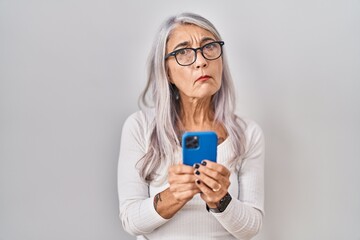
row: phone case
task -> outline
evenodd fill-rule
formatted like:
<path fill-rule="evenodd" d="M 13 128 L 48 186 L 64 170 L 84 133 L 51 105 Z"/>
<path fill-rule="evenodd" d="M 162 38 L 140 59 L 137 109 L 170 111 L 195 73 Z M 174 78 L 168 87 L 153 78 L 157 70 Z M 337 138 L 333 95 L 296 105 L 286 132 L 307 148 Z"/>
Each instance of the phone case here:
<path fill-rule="evenodd" d="M 192 166 L 196 163 L 201 163 L 202 160 L 208 160 L 216 162 L 217 152 L 217 145 L 218 139 L 216 133 L 211 131 L 200 131 L 198 132 L 185 132 L 182 137 L 182 143 L 183 163 L 187 165 Z"/>

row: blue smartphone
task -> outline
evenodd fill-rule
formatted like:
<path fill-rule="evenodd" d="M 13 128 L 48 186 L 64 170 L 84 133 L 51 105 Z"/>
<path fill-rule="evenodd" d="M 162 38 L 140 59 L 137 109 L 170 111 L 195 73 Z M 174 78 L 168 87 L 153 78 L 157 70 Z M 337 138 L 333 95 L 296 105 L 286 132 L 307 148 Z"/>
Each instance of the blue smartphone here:
<path fill-rule="evenodd" d="M 208 160 L 216 162 L 217 154 L 217 146 L 218 138 L 216 133 L 212 131 L 199 131 L 197 132 L 185 132 L 182 137 L 182 145 L 183 163 L 187 165 L 192 166 L 196 163 L 201 163 L 202 160 Z"/>

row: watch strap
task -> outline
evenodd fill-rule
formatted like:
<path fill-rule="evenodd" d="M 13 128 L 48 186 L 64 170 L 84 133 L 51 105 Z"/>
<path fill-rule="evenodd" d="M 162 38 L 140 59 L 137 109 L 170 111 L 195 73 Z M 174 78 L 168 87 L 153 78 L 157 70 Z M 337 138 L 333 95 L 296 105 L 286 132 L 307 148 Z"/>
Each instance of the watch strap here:
<path fill-rule="evenodd" d="M 232 199 L 231 195 L 228 193 L 218 202 L 220 203 L 218 203 L 216 208 L 210 208 L 206 203 L 206 208 L 208 212 L 220 213 L 224 211 L 225 211 L 225 210 L 229 204 Z"/>

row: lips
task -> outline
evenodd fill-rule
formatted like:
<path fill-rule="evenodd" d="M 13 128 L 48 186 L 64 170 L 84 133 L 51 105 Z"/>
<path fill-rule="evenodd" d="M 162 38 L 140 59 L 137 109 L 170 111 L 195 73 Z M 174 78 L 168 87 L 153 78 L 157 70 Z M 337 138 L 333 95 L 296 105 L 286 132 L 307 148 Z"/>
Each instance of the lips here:
<path fill-rule="evenodd" d="M 196 82 L 199 81 L 205 81 L 209 79 L 211 77 L 207 75 L 202 75 L 204 76 L 200 76 L 196 81 Z"/>

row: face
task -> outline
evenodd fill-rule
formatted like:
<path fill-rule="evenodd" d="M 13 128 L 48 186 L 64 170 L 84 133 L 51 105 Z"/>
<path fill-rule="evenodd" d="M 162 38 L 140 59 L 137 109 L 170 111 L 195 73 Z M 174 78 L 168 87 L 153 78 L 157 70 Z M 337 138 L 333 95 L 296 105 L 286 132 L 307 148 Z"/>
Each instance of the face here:
<path fill-rule="evenodd" d="M 219 90 L 221 85 L 222 67 L 222 57 L 212 60 L 206 60 L 198 49 L 196 61 L 192 64 L 188 66 L 182 66 L 177 63 L 175 57 L 171 56 L 166 60 L 167 72 L 170 78 L 171 83 L 175 84 L 179 91 L 180 95 L 183 100 L 190 99 L 198 99 L 209 98 Z M 167 43 L 166 50 L 166 54 L 182 48 L 196 48 L 204 46 L 206 44 L 217 40 L 212 33 L 197 26 L 193 25 L 178 25 L 172 32 Z"/>

